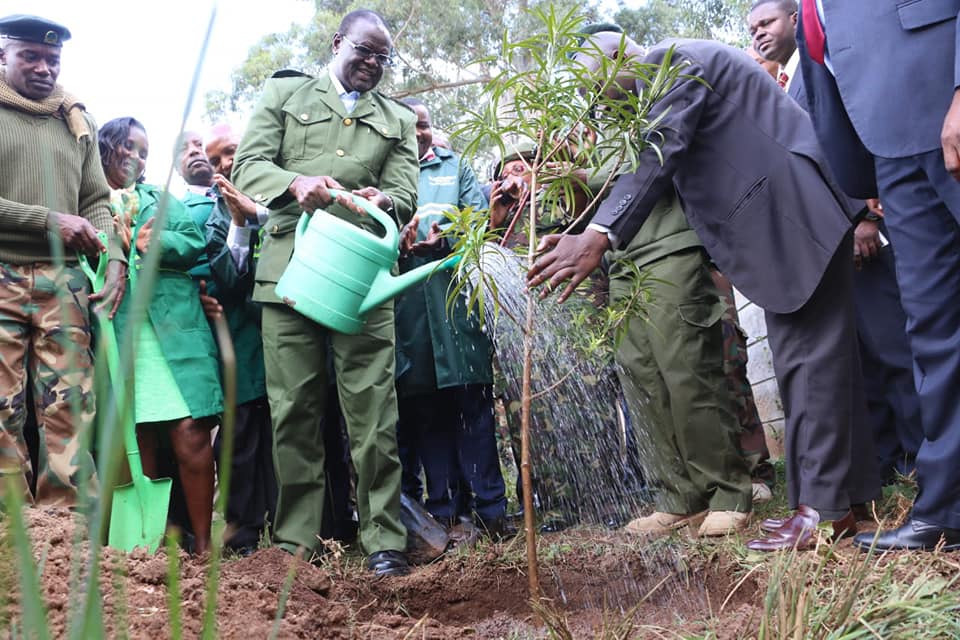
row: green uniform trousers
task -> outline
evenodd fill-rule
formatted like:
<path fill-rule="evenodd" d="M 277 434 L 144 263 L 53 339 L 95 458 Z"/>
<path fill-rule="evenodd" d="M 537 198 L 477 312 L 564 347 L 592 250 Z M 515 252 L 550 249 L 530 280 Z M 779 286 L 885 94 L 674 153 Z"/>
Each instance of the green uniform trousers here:
<path fill-rule="evenodd" d="M 385 550 L 406 551 L 406 531 L 400 520 L 401 467 L 396 443 L 397 403 L 394 382 L 395 357 L 393 301 L 370 311 L 362 335 L 347 335 L 326 329 L 283 305 L 264 304 L 262 322 L 267 391 L 274 427 L 274 455 L 279 488 L 274 535 L 276 542 L 313 551 L 317 547 L 325 496 L 323 426 L 321 419 L 325 414 L 328 387 L 327 356 L 328 344 L 332 347 L 338 394 L 349 437 L 352 459 L 358 475 L 356 489 L 361 545 L 367 554 Z"/>
<path fill-rule="evenodd" d="M 745 461 L 737 449 L 738 424 L 723 368 L 723 335 L 720 321 L 724 308 L 709 272 L 706 254 L 701 248 L 690 248 L 670 254 L 644 265 L 651 274 L 652 301 L 648 307 L 648 318 L 633 318 L 617 353 L 621 381 L 634 421 L 649 482 L 656 491 L 656 510 L 680 514 L 698 512 L 708 508 L 715 511 L 749 511 L 751 507 L 751 481 Z M 609 286 L 612 301 L 630 294 L 630 281 L 613 272 Z M 648 407 L 647 415 L 638 415 L 637 407 Z"/>

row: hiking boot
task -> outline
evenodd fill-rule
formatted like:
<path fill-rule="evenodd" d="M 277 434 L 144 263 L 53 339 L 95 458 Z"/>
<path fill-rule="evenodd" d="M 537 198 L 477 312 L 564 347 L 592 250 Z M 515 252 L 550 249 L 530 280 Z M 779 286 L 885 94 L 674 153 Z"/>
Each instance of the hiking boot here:
<path fill-rule="evenodd" d="M 724 536 L 730 533 L 738 533 L 744 531 L 750 522 L 751 517 L 751 513 L 747 512 L 725 511 L 710 511 L 700 526 L 697 534 L 702 537 Z"/>
<path fill-rule="evenodd" d="M 754 504 L 771 501 L 773 497 L 772 492 L 766 483 L 762 482 L 752 482 L 752 500 Z"/>
<path fill-rule="evenodd" d="M 661 535 L 669 533 L 687 526 L 699 526 L 709 512 L 703 511 L 692 514 L 674 514 L 663 512 L 655 512 L 647 516 L 635 519 L 628 523 L 624 528 L 624 532 L 637 535 L 654 534 Z"/>

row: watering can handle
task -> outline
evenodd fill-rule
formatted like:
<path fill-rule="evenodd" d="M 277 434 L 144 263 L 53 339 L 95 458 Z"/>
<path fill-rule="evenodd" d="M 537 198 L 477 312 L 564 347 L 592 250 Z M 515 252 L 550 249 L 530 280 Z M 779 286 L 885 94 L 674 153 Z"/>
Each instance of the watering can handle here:
<path fill-rule="evenodd" d="M 350 199 L 384 227 L 386 234 L 383 240 L 384 244 L 393 249 L 397 249 L 399 242 L 399 234 L 396 221 L 386 213 L 374 205 L 367 199 L 346 191 L 334 189 L 329 189 L 329 193 L 334 197 L 341 195 Z"/>

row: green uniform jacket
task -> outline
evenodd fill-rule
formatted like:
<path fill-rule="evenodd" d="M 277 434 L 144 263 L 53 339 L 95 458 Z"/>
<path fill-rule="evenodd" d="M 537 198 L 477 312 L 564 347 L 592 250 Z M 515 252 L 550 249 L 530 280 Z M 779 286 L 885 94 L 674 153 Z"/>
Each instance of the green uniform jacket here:
<path fill-rule="evenodd" d="M 216 415 L 222 412 L 223 398 L 219 375 L 217 349 L 200 304 L 197 287 L 188 272 L 206 248 L 204 236 L 180 201 L 171 195 L 167 200 L 168 211 L 164 229 L 153 229 L 151 250 L 161 250 L 160 265 L 147 313 L 158 337 L 161 349 L 193 418 Z M 140 204 L 134 227 L 134 239 L 141 225 L 156 214 L 162 191 L 156 187 L 140 184 L 136 188 Z M 124 298 L 115 320 L 118 334 L 123 335 L 135 290 L 131 290 Z"/>
<path fill-rule="evenodd" d="M 217 298 L 221 305 L 230 330 L 237 361 L 237 405 L 265 397 L 266 393 L 262 342 L 260 331 L 260 305 L 250 299 L 253 287 L 253 246 L 248 254 L 250 263 L 242 271 L 238 269 L 226 244 L 231 218 L 221 197 L 215 200 L 203 195 L 190 192 L 182 199 L 196 225 L 205 231 L 206 249 L 190 272 L 194 279 L 206 281 L 208 293 Z M 250 243 L 256 243 L 257 233 L 252 233 Z"/>
<path fill-rule="evenodd" d="M 468 384 L 490 384 L 492 380 L 492 344 L 481 328 L 476 314 L 468 318 L 464 300 L 459 296 L 448 317 L 446 301 L 452 273 L 443 271 L 432 274 L 428 280 L 409 289 L 396 299 L 397 361 L 397 387 L 401 396 L 428 393 L 444 388 Z M 487 204 L 474 173 L 468 164 L 447 149 L 435 148 L 436 157 L 421 164 L 418 194 L 418 240 L 425 240 L 434 221 L 444 226 L 447 220 L 444 212 L 454 208 L 486 209 Z M 400 259 L 400 271 L 405 272 L 448 254 L 449 246 L 445 241 L 443 250 L 432 256 L 411 256 Z"/>
<path fill-rule="evenodd" d="M 415 208 L 419 167 L 414 114 L 406 107 L 375 92 L 366 92 L 360 96 L 353 111 L 347 114 L 328 74 L 319 77 L 281 77 L 268 80 L 237 153 L 232 173 L 236 186 L 271 211 L 257 269 L 253 300 L 280 303 L 273 289 L 289 262 L 294 246 L 293 231 L 302 212 L 288 191 L 288 187 L 297 176 L 331 176 L 347 190 L 373 186 L 392 197 L 397 218 L 401 224 L 409 220 Z M 368 216 L 360 216 L 338 205 L 331 205 L 328 212 L 381 235 L 380 226 Z"/>
<path fill-rule="evenodd" d="M 673 253 L 695 247 L 702 247 L 702 243 L 687 221 L 678 199 L 671 188 L 671 192 L 658 203 L 648 219 L 634 237 L 623 250 L 609 252 L 606 257 L 611 260 L 628 259 L 634 262 L 637 266 L 642 267 Z M 587 182 L 592 193 L 597 193 L 602 189 L 609 172 L 609 167 L 604 166 L 589 175 Z M 611 269 L 610 278 L 622 277 L 623 273 L 618 269 Z M 619 172 L 628 171 L 624 165 Z M 614 177 L 607 189 L 616 181 Z"/>
<path fill-rule="evenodd" d="M 643 267 L 666 256 L 689 248 L 702 247 L 701 241 L 686 219 L 678 198 L 672 191 L 668 195 L 660 200 L 635 236 L 623 250 L 609 252 L 607 257 L 616 260 L 625 258 L 633 262 L 639 267 Z M 610 278 L 622 276 L 620 269 L 610 269 Z"/>

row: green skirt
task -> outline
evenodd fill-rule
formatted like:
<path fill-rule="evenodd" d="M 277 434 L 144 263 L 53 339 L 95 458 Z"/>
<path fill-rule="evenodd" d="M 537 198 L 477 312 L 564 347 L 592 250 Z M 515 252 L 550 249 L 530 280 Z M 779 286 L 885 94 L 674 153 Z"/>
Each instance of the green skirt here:
<path fill-rule="evenodd" d="M 183 419 L 191 416 L 190 411 L 178 386 L 169 365 L 163 355 L 157 335 L 148 317 L 142 323 L 136 349 L 135 360 L 134 401 L 136 423 L 157 422 Z"/>

